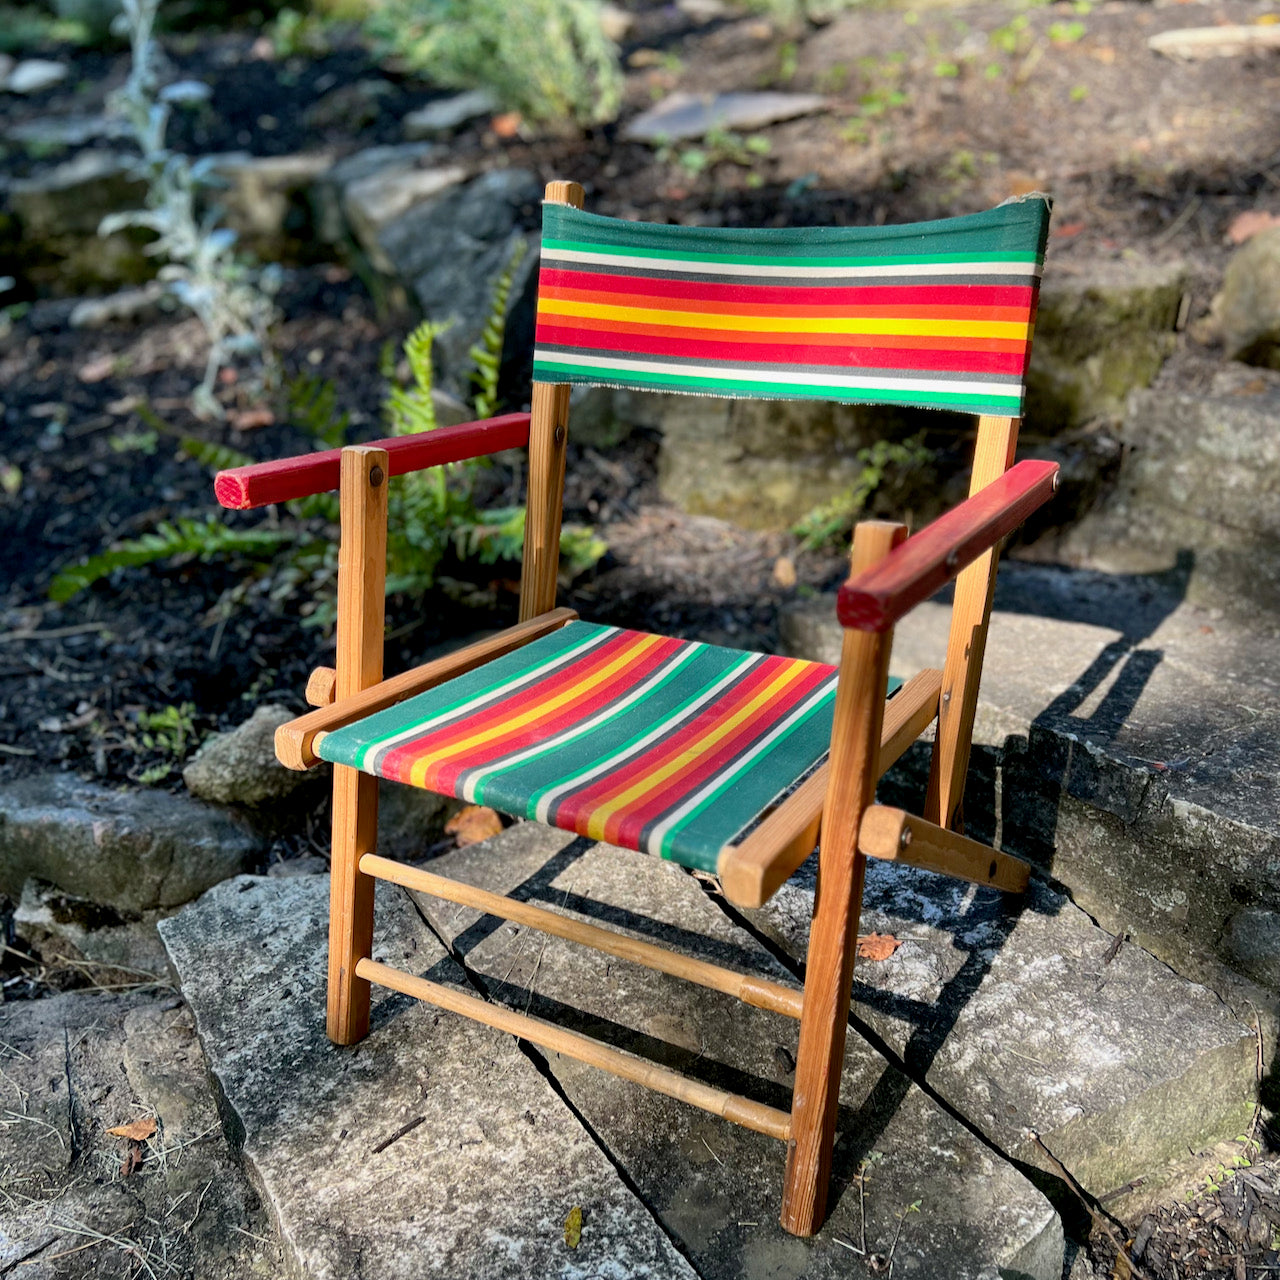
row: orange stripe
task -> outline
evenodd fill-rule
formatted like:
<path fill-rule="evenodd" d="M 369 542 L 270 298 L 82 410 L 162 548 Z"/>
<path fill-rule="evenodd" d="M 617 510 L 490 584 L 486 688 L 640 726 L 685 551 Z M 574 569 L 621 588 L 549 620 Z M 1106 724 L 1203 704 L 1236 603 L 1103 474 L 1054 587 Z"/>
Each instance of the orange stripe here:
<path fill-rule="evenodd" d="M 550 286 L 541 286 L 539 296 L 547 299 L 595 303 L 606 302 L 610 305 L 652 309 L 660 301 L 662 310 L 693 313 L 795 317 L 876 318 L 891 317 L 931 319 L 1026 321 L 1030 307 L 989 306 L 875 305 L 818 305 L 770 304 L 655 298 L 648 296 Z"/>
<path fill-rule="evenodd" d="M 599 319 L 548 315 L 545 320 L 555 326 L 582 330 L 695 341 L 699 339 L 723 341 L 730 335 L 729 340 L 767 344 L 786 343 L 802 343 L 815 346 L 921 349 L 925 350 L 1018 353 L 1025 351 L 1028 343 L 1024 340 L 989 338 L 964 338 L 922 337 L 906 335 L 860 335 L 746 331 L 630 323 Z"/>

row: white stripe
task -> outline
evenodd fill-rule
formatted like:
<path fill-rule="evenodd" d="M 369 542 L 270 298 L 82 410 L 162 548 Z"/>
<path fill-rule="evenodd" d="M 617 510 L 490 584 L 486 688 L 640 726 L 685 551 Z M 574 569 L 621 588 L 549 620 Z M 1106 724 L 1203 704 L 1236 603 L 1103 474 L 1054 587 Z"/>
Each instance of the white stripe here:
<path fill-rule="evenodd" d="M 956 381 L 946 379 L 894 378 L 826 375 L 746 367 L 715 365 L 673 364 L 655 361 L 637 361 L 622 357 L 570 354 L 535 348 L 534 362 L 541 361 L 621 373 L 659 373 L 708 378 L 724 381 L 770 382 L 827 388 L 840 388 L 873 391 L 888 390 L 953 393 L 1017 398 L 1021 384 Z"/>
<path fill-rule="evenodd" d="M 478 790 L 479 784 L 492 774 L 514 768 L 552 748 L 563 746 L 616 716 L 642 697 L 651 689 L 693 658 L 706 644 L 694 642 L 668 659 L 622 700 L 609 706 L 590 719 L 579 722 L 555 736 L 540 742 L 513 756 L 504 757 L 478 771 L 464 784 L 468 793 Z M 469 793 L 466 798 L 473 799 Z"/>
<path fill-rule="evenodd" d="M 422 735 L 453 719 L 461 719 L 486 705 L 572 661 L 593 647 L 598 646 L 620 631 L 618 627 L 605 627 L 575 646 L 538 665 L 525 674 L 481 695 L 458 707 L 442 712 L 427 720 L 405 728 L 378 745 L 375 749 L 374 764 L 379 763 L 385 752 L 406 741 Z"/>
<path fill-rule="evenodd" d="M 648 850 L 661 856 L 663 842 L 671 828 L 693 810 L 709 795 L 723 785 L 726 778 L 740 774 L 759 756 L 766 751 L 802 717 L 821 701 L 831 694 L 835 678 L 832 676 L 802 704 L 794 709 L 787 718 L 775 725 L 768 735 L 743 756 L 735 758 L 731 765 L 721 770 L 681 806 L 654 828 L 646 844 Z"/>
<path fill-rule="evenodd" d="M 891 259 L 872 265 L 821 266 L 763 265 L 640 257 L 543 246 L 542 260 L 588 263 L 666 271 L 734 276 L 775 276 L 781 278 L 864 278 L 918 276 L 995 275 L 1039 279 L 1042 270 L 1033 262 L 1006 262 L 906 263 L 895 265 Z"/>
<path fill-rule="evenodd" d="M 564 793 L 580 789 L 587 783 L 640 754 L 657 739 L 672 732 L 673 728 L 687 722 L 722 690 L 763 661 L 766 655 L 753 653 L 746 662 L 739 662 L 725 672 L 718 680 L 678 713 L 655 725 L 651 731 L 624 752 L 610 756 L 589 769 L 576 775 L 553 789 L 539 803 L 536 815 L 538 821 L 547 823 L 551 805 Z"/>

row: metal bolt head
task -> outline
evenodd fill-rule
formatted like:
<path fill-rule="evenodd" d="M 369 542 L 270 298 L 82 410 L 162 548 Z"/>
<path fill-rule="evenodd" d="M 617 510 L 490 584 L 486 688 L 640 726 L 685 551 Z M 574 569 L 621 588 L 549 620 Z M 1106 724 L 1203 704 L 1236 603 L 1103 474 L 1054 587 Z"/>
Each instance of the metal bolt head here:
<path fill-rule="evenodd" d="M 369 483 L 371 487 L 376 489 L 381 486 L 385 478 L 383 467 L 376 465 L 370 469 L 369 476 Z"/>
<path fill-rule="evenodd" d="M 553 439 L 557 445 L 561 444 L 565 441 L 566 435 L 566 427 L 562 424 L 556 427 L 553 433 Z"/>
<path fill-rule="evenodd" d="M 899 847 L 904 850 L 908 848 L 912 842 L 913 834 L 910 827 L 904 826 L 901 831 L 899 838 Z"/>

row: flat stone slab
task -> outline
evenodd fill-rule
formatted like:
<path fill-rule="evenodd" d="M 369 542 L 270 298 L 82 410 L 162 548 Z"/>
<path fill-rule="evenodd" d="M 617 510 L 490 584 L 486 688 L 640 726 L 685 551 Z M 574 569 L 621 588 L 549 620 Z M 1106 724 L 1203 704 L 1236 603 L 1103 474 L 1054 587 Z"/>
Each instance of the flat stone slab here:
<path fill-rule="evenodd" d="M 1255 913 L 1280 918 L 1280 636 L 1274 629 L 1249 628 L 1181 600 L 1178 573 L 1157 579 L 1012 562 L 1001 569 L 975 728 L 975 772 L 966 795 L 966 818 L 976 834 L 999 832 L 1004 847 L 1041 865 L 1109 932 L 1122 932 L 1188 977 L 1209 983 L 1245 1015 L 1250 1002 L 1275 1011 L 1280 993 L 1261 987 L 1271 976 L 1267 956 L 1249 951 L 1248 940 L 1268 933 Z M 950 607 L 932 601 L 916 609 L 895 631 L 892 671 L 905 677 L 925 666 L 942 666 Z M 798 604 L 782 621 L 783 646 L 790 653 L 832 661 L 841 637 L 831 598 Z M 927 769 L 927 751 L 904 757 L 907 772 Z M 1254 911 L 1247 929 L 1234 927 L 1241 910 Z"/>
<path fill-rule="evenodd" d="M 961 1280 L 1011 1275 L 1060 1278 L 1063 1262 L 1062 1226 L 1050 1203 L 1020 1172 L 979 1140 L 851 1031 L 845 1063 L 831 1212 L 820 1233 L 809 1241 L 789 1236 L 778 1224 L 785 1155 L 782 1144 L 557 1054 L 546 1054 L 547 1069 L 703 1277 L 845 1277 L 860 1268 L 856 1249 L 888 1255 L 896 1234 L 895 1274 Z M 799 1024 L 708 990 L 419 894 L 422 911 L 492 998 L 575 1028 L 714 1084 L 789 1110 Z M 795 984 L 751 934 L 732 922 L 694 878 L 673 865 L 522 822 L 494 839 L 432 861 L 431 871 L 538 903 L 735 968 Z M 868 1169 L 861 1197 L 856 1179 L 862 1167 Z"/>
<path fill-rule="evenodd" d="M 6 1002 L 0 1013 L 0 1274 L 31 1280 L 117 1280 L 146 1274 L 180 1276 L 194 1280 L 265 1280 L 283 1273 L 283 1256 L 256 1195 L 224 1137 L 189 1010 L 169 991 L 121 994 L 71 993 L 45 999 Z M 155 1132 L 135 1144 L 108 1129 L 150 1119 Z"/>
<path fill-rule="evenodd" d="M 1142 948 L 1117 942 L 1067 899 L 1035 878 L 1026 897 L 1006 895 L 919 870 L 870 860 L 860 932 L 892 934 L 903 944 L 883 963 L 856 962 L 853 1014 L 882 1038 L 915 1078 L 922 1078 L 1004 1152 L 1026 1163 L 1054 1172 L 1030 1132 L 1094 1195 L 1101 1197 L 1142 1179 L 1137 1200 L 1108 1200 L 1108 1210 L 1124 1214 L 1173 1178 L 1190 1151 L 1200 1151 L 1247 1129 L 1255 1103 L 1255 1037 L 1210 990 L 1181 978 Z M 752 918 L 798 961 L 805 955 L 816 874 L 814 857 Z"/>
<path fill-rule="evenodd" d="M 753 129 L 825 110 L 829 100 L 821 95 L 772 92 L 693 93 L 677 90 L 626 125 L 622 135 L 624 139 L 652 143 L 672 142 L 701 138 L 714 129 Z"/>
<path fill-rule="evenodd" d="M 450 1277 L 678 1278 L 695 1276 L 646 1209 L 515 1040 L 393 993 L 375 990 L 372 1033 L 355 1048 L 335 1048 L 324 1035 L 328 877 L 281 879 L 242 877 L 223 883 L 164 925 L 162 934 L 226 1104 L 226 1123 L 239 1132 L 246 1163 L 262 1190 L 296 1274 L 317 1279 Z M 465 979 L 401 891 L 379 886 L 375 958 L 436 980 L 464 984 Z M 571 1250 L 562 1237 L 565 1218 L 576 1205 L 584 1211 L 581 1243 Z"/>

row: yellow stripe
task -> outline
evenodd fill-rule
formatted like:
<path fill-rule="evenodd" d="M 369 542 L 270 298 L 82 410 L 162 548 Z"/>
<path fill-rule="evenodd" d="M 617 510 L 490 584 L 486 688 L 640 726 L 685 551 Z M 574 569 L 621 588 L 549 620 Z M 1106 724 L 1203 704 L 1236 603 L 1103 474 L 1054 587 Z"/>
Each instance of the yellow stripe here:
<path fill-rule="evenodd" d="M 553 714 L 566 703 L 581 697 L 587 691 L 608 683 L 620 671 L 633 664 L 655 645 L 662 642 L 662 636 L 640 636 L 638 643 L 627 646 L 623 652 L 598 672 L 588 685 L 579 679 L 550 701 L 534 700 L 522 714 L 511 716 L 483 727 L 469 737 L 451 744 L 445 752 L 425 756 L 414 761 L 407 782 L 418 787 L 425 787 L 428 769 L 464 755 L 469 750 Z"/>
<path fill-rule="evenodd" d="M 593 812 L 588 821 L 587 837 L 604 841 L 606 825 L 614 814 L 628 808 L 640 797 L 655 790 L 671 777 L 687 769 L 701 757 L 713 751 L 722 739 L 733 732 L 745 721 L 755 717 L 758 711 L 772 701 L 790 684 L 806 675 L 808 664 L 795 664 L 786 668 L 734 715 L 720 722 L 708 736 L 701 738 L 662 768 L 647 774 Z"/>
<path fill-rule="evenodd" d="M 676 326 L 709 330 L 904 336 L 995 338 L 1025 340 L 1030 334 L 1030 323 L 1009 321 L 931 320 L 903 318 L 831 318 L 770 317 L 624 307 L 544 298 L 539 300 L 538 314 L 609 320 L 625 323 Z"/>

